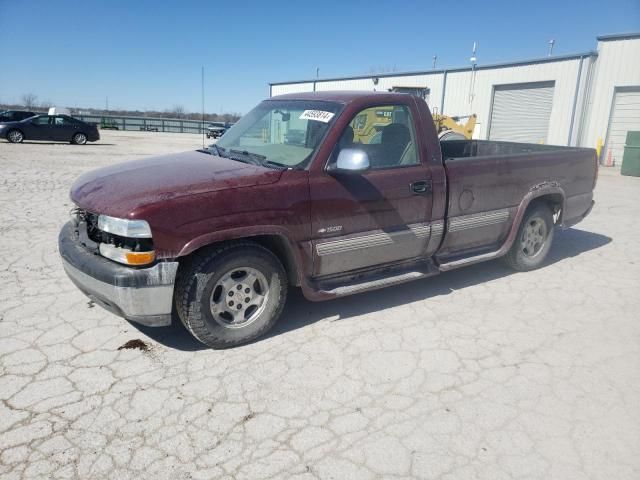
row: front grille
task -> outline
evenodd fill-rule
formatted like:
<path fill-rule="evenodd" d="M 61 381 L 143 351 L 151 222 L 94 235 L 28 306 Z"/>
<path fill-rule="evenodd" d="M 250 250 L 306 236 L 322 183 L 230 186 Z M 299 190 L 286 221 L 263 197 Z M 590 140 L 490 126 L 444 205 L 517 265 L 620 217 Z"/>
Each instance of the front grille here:
<path fill-rule="evenodd" d="M 103 233 L 98 228 L 98 215 L 79 208 L 75 208 L 71 214 L 75 224 L 85 221 L 87 228 L 87 236 L 93 241 L 99 243 L 103 241 Z"/>
<path fill-rule="evenodd" d="M 105 232 L 98 229 L 98 214 L 92 213 L 80 208 L 75 208 L 71 213 L 74 222 L 76 226 L 83 222 L 86 224 L 86 232 L 89 239 L 97 244 L 103 243 L 113 245 L 120 248 L 126 248 L 136 252 L 152 251 L 154 249 L 152 239 L 148 238 L 144 238 L 136 239 L 123 237 L 110 233 Z"/>

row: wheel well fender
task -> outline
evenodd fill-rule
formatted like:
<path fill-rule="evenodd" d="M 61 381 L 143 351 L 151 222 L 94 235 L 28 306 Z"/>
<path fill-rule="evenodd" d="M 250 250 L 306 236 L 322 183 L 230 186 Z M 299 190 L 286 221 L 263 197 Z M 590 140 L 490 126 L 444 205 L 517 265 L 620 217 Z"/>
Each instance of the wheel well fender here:
<path fill-rule="evenodd" d="M 260 245 L 269 250 L 279 259 L 286 271 L 290 285 L 295 286 L 300 286 L 300 274 L 302 265 L 302 261 L 296 252 L 294 244 L 284 232 L 271 230 L 267 230 L 260 232 L 220 232 L 204 235 L 193 240 L 186 244 L 178 255 L 178 260 L 194 255 L 203 250 L 223 242 L 246 241 L 250 241 Z"/>
<path fill-rule="evenodd" d="M 297 262 L 288 239 L 279 235 L 269 234 L 271 235 L 259 235 L 249 238 L 253 241 L 267 248 L 277 256 L 283 265 L 287 273 L 289 284 L 293 286 L 299 286 L 300 284 Z"/>
<path fill-rule="evenodd" d="M 506 253 L 511 247 L 516 238 L 521 223 L 527 211 L 534 206 L 541 203 L 547 204 L 554 214 L 554 219 L 556 224 L 562 224 L 562 216 L 564 209 L 566 195 L 564 191 L 560 185 L 556 183 L 544 183 L 535 186 L 524 196 L 520 204 L 516 209 L 513 223 L 505 241 L 500 250 L 500 254 Z"/>

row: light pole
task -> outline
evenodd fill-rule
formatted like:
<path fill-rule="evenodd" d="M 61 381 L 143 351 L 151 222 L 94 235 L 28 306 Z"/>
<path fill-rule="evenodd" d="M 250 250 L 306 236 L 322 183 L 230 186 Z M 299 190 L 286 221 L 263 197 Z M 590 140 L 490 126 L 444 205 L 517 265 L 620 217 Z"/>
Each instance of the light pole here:
<path fill-rule="evenodd" d="M 201 69 L 201 110 L 202 114 L 201 118 L 202 144 L 203 150 L 205 146 L 205 139 L 204 116 L 204 94 L 205 96 L 204 89 L 204 66 L 202 66 Z"/>

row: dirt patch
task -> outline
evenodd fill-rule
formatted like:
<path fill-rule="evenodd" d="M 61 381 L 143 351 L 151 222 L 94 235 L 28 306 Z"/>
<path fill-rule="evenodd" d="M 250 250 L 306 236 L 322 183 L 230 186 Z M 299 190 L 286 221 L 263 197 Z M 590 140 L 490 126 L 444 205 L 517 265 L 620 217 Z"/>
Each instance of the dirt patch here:
<path fill-rule="evenodd" d="M 135 339 L 127 341 L 124 345 L 119 346 L 117 350 L 132 349 L 137 349 L 145 352 L 149 351 L 150 347 L 148 344 L 143 341 L 139 339 Z"/>

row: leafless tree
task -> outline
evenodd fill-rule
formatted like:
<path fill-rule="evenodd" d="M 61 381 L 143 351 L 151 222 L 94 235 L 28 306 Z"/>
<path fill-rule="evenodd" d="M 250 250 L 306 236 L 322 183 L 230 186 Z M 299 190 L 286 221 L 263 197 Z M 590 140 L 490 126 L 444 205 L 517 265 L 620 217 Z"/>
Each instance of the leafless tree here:
<path fill-rule="evenodd" d="M 28 109 L 30 109 L 36 106 L 37 97 L 38 96 L 32 93 L 26 93 L 21 96 L 21 101 L 24 106 Z"/>
<path fill-rule="evenodd" d="M 172 113 L 179 118 L 184 116 L 186 112 L 184 106 L 180 105 L 174 105 L 171 110 L 171 114 Z"/>
<path fill-rule="evenodd" d="M 239 113 L 225 113 L 224 114 L 220 114 L 217 116 L 223 120 L 221 121 L 227 122 L 235 123 L 241 116 Z"/>

